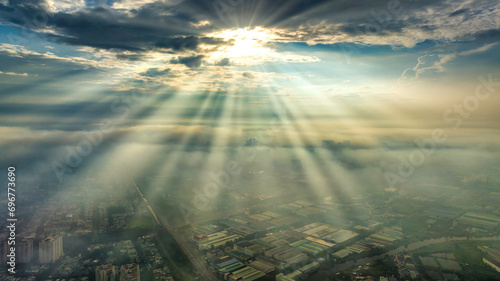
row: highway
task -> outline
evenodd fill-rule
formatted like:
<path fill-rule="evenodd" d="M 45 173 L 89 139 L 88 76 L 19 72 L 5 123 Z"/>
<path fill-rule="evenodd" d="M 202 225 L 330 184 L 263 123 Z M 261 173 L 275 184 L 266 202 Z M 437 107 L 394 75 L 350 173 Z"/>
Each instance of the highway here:
<path fill-rule="evenodd" d="M 131 181 L 141 197 L 147 205 L 153 217 L 154 217 L 158 224 L 162 225 L 174 238 L 177 243 L 201 276 L 202 280 L 209 281 L 219 281 L 214 274 L 210 269 L 204 260 L 195 250 L 190 244 L 189 238 L 184 238 L 170 225 L 166 219 L 161 216 L 157 216 L 153 209 L 149 204 L 146 198 L 145 198 L 133 179 Z"/>

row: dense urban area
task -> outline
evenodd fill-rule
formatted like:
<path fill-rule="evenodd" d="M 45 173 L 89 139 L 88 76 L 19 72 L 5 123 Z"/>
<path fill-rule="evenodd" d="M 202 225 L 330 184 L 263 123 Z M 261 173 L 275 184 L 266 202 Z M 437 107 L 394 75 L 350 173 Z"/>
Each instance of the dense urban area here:
<path fill-rule="evenodd" d="M 486 180 L 472 183 L 463 181 L 453 186 L 422 184 L 417 189 L 373 188 L 360 195 L 319 198 L 296 189 L 256 194 L 233 184 L 223 191 L 226 204 L 213 208 L 206 212 L 187 217 L 185 212 L 195 208 L 184 204 L 179 205 L 170 193 L 151 193 L 151 188 L 141 188 L 148 179 L 98 179 L 88 176 L 85 181 L 75 184 L 70 205 L 64 197 L 46 196 L 59 190 L 50 184 L 41 185 L 19 198 L 16 258 L 17 264 L 15 277 L 3 272 L 0 279 L 5 280 L 226 280 L 275 280 L 279 281 L 298 280 L 500 280 L 500 195 Z M 1 251 L 2 267 L 6 266 L 8 250 L 6 239 L 2 239 Z M 242 171 L 250 179 L 260 177 L 264 172 L 249 168 Z M 301 175 L 298 171 L 290 176 L 300 181 Z M 7 201 L 3 201 L 0 208 L 7 208 Z"/>

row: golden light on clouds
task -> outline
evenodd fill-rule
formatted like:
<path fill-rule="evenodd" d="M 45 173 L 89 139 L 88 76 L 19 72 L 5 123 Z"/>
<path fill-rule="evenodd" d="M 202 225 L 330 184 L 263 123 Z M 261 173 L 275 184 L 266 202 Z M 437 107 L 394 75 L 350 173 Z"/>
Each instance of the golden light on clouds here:
<path fill-rule="evenodd" d="M 263 59 L 272 55 L 275 51 L 265 45 L 272 39 L 272 33 L 268 30 L 261 27 L 257 27 L 253 29 L 244 28 L 236 29 L 229 29 L 216 32 L 208 35 L 209 37 L 221 38 L 228 42 L 232 42 L 232 44 L 223 47 L 212 54 L 212 58 L 228 58 L 236 62 L 243 64 L 253 64 L 251 60 L 259 59 Z"/>
<path fill-rule="evenodd" d="M 240 65 L 244 66 L 260 64 L 266 62 L 276 62 L 280 61 L 292 63 L 297 62 L 315 62 L 320 60 L 317 57 L 300 55 L 287 52 L 279 52 L 271 45 L 279 39 L 273 29 L 260 27 L 256 27 L 252 29 L 247 28 L 229 29 L 215 32 L 207 35 L 209 37 L 220 38 L 228 42 L 229 44 L 220 48 L 211 54 L 207 59 L 216 62 L 226 58 L 230 60 L 232 65 Z"/>

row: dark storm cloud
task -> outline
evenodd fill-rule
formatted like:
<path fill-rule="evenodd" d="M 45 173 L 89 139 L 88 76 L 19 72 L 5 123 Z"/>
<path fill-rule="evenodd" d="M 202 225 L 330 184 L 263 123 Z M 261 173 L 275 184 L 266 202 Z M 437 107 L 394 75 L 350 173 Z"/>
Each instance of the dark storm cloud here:
<path fill-rule="evenodd" d="M 72 44 L 85 45 L 107 49 L 115 48 L 119 49 L 136 50 L 143 50 L 155 48 L 168 49 L 175 51 L 194 50 L 198 47 L 199 39 L 193 35 L 197 32 L 188 26 L 196 21 L 183 15 L 178 16 L 174 15 L 162 16 L 150 10 L 146 16 L 144 12 L 131 16 L 120 14 L 112 10 L 104 8 L 97 8 L 72 14 L 55 14 L 49 24 L 52 24 L 56 30 L 62 30 L 66 36 L 57 39 L 61 41 Z"/>
<path fill-rule="evenodd" d="M 450 14 L 449 16 L 452 17 L 462 14 L 470 10 L 468 9 L 460 9 L 458 10 L 457 10 Z"/>
<path fill-rule="evenodd" d="M 115 54 L 117 59 L 133 61 L 138 61 L 144 58 L 144 57 L 142 54 L 138 53 L 129 54 L 127 53 L 117 53 Z"/>
<path fill-rule="evenodd" d="M 342 0 L 331 1 L 329 0 L 279 0 L 275 1 L 259 0 L 245 0 L 235 1 L 219 0 L 215 1 L 193 0 L 186 0 L 177 6 L 184 11 L 202 16 L 214 21 L 214 25 L 224 28 L 239 26 L 262 26 L 297 27 L 308 22 L 348 23 L 352 24 L 363 23 L 372 18 L 372 11 L 379 12 L 382 10 L 387 10 L 389 5 L 394 5 L 395 1 L 406 10 L 411 10 L 422 9 L 430 5 L 440 5 L 444 0 L 438 1 L 424 0 L 418 1 L 400 0 L 362 0 L 358 1 Z"/>
<path fill-rule="evenodd" d="M 387 10 L 390 3 L 393 5 L 397 2 L 407 10 L 421 9 L 429 5 L 439 5 L 440 1 L 434 1 L 426 0 L 422 1 L 370 0 L 353 1 L 345 0 L 330 1 L 326 0 L 317 0 L 305 1 L 301 0 L 255 1 L 239 1 L 242 3 L 233 7 L 224 4 L 222 8 L 216 3 L 227 3 L 222 1 L 215 1 L 211 8 L 209 13 L 211 17 L 222 22 L 230 23 L 240 26 L 256 26 L 260 25 L 269 26 L 292 27 L 301 25 L 309 21 L 317 22 L 326 21 L 329 23 L 364 23 L 368 19 L 372 18 L 372 12 L 379 12 L 382 10 Z M 182 3 L 186 6 L 188 5 L 195 6 L 200 4 L 201 0 L 187 0 Z"/>
<path fill-rule="evenodd" d="M 201 66 L 202 60 L 204 56 L 202 55 L 192 55 L 194 56 L 182 57 L 178 57 L 177 59 L 173 59 L 169 62 L 171 63 L 174 64 L 182 64 L 190 68 L 194 68 L 199 67 Z"/>
<path fill-rule="evenodd" d="M 160 3 L 143 6 L 141 9 L 126 13 L 103 7 L 88 8 L 72 13 L 59 12 L 55 13 L 50 12 L 43 1 L 32 0 L 18 1 L 12 1 L 7 5 L 0 4 L 0 18 L 6 21 L 26 28 L 41 31 L 47 28 L 54 30 L 56 34 L 51 33 L 45 34 L 49 39 L 69 44 L 87 46 L 104 49 L 117 49 L 133 51 L 141 51 L 153 49 L 165 49 L 174 51 L 195 50 L 201 42 L 208 44 L 220 44 L 221 40 L 201 38 L 196 37 L 203 31 L 207 31 L 202 28 L 197 29 L 193 26 L 198 20 L 178 10 Z"/>
<path fill-rule="evenodd" d="M 500 29 L 493 29 L 491 30 L 480 32 L 473 34 L 473 36 L 475 40 L 487 43 L 497 42 L 500 41 Z"/>
<path fill-rule="evenodd" d="M 383 36 L 390 33 L 397 33 L 401 32 L 404 27 L 408 25 L 407 21 L 396 20 L 389 22 L 385 23 L 382 29 L 379 24 L 373 24 L 377 20 L 373 19 L 364 23 L 354 24 L 344 24 L 339 27 L 339 30 L 350 35 L 355 35 L 375 33 L 379 36 Z"/>
<path fill-rule="evenodd" d="M 194 50 L 198 47 L 199 41 L 198 37 L 192 36 L 186 36 L 188 37 L 180 38 L 171 38 L 162 40 L 156 43 L 156 46 L 160 48 L 170 48 L 176 51 L 189 50 Z"/>
<path fill-rule="evenodd" d="M 170 73 L 170 69 L 159 70 L 158 68 L 151 68 L 146 71 L 142 73 L 140 73 L 140 75 L 148 77 L 166 76 L 174 76 Z"/>
<path fill-rule="evenodd" d="M 216 66 L 228 66 L 230 65 L 230 61 L 229 58 L 223 58 L 223 59 L 215 63 Z"/>
<path fill-rule="evenodd" d="M 251 73 L 249 72 L 244 72 L 243 74 L 242 72 L 242 77 L 249 78 L 247 79 L 252 79 L 256 77 Z"/>
<path fill-rule="evenodd" d="M 45 2 L 40 0 L 9 1 L 8 5 L 0 4 L 0 18 L 8 22 L 40 32 L 49 29 L 54 30 L 43 35 L 53 40 L 74 45 L 79 45 L 112 50 L 118 49 L 139 52 L 155 49 L 167 52 L 203 52 L 198 48 L 201 43 L 210 45 L 231 44 L 218 39 L 202 36 L 211 31 L 229 28 L 252 26 L 277 27 L 286 30 L 282 36 L 289 37 L 290 41 L 303 42 L 313 39 L 319 44 L 324 35 L 332 37 L 339 34 L 354 36 L 366 34 L 381 37 L 397 35 L 412 36 L 404 29 L 411 27 L 414 31 L 421 30 L 430 38 L 420 38 L 412 41 L 421 42 L 427 39 L 442 38 L 443 34 L 434 34 L 441 27 L 434 24 L 442 22 L 436 19 L 446 15 L 450 19 L 463 17 L 467 20 L 481 16 L 481 7 L 493 7 L 495 2 L 487 0 L 475 1 L 458 8 L 448 1 L 372 0 L 351 1 L 347 0 L 328 1 L 324 0 L 279 0 L 275 1 L 255 0 L 230 1 L 224 0 L 209 1 L 197 0 L 174 1 L 174 5 L 161 1 L 147 4 L 131 10 L 118 10 L 107 7 L 84 8 L 76 12 L 51 12 Z M 138 56 L 122 56 L 123 59 L 138 60 Z M 462 27 L 463 36 L 473 34 L 474 30 L 467 34 L 467 29 Z M 299 38 L 292 34 L 299 29 L 303 32 Z M 202 20 L 209 20 L 210 24 L 198 25 Z M 383 39 L 369 44 L 384 44 Z M 317 30 L 320 23 L 327 27 Z M 426 13 L 427 10 L 444 14 Z M 413 46 L 416 42 L 411 42 L 404 45 Z"/>
<path fill-rule="evenodd" d="M 337 23 L 341 22 L 353 24 L 366 22 L 366 18 L 371 18 L 371 11 L 386 9 L 390 1 L 384 0 L 370 1 L 366 0 L 353 2 L 345 0 L 341 1 L 314 0 L 310 1 L 297 0 L 259 1 L 234 1 L 230 3 L 219 1 L 185 0 L 178 5 L 170 6 L 166 3 L 158 2 L 146 5 L 137 10 L 132 10 L 128 15 L 105 7 L 90 8 L 74 13 L 51 13 L 45 8 L 44 1 L 38 0 L 25 0 L 23 1 L 12 1 L 7 5 L 0 5 L 1 16 L 8 21 L 25 26 L 29 25 L 31 19 L 37 16 L 41 19 L 47 17 L 47 25 L 63 32 L 65 36 L 58 39 L 69 43 L 86 45 L 105 48 L 117 48 L 140 49 L 150 44 L 176 49 L 190 49 L 195 48 L 197 44 L 195 36 L 202 31 L 207 31 L 209 27 L 197 29 L 190 25 L 198 22 L 197 18 L 210 20 L 220 28 L 232 28 L 236 26 L 297 26 L 311 20 L 318 22 L 325 20 L 331 23 Z M 437 5 L 437 1 L 396 1 L 408 9 L 413 9 L 425 7 L 431 3 Z M 227 26 L 226 22 L 231 22 L 231 26 Z"/>

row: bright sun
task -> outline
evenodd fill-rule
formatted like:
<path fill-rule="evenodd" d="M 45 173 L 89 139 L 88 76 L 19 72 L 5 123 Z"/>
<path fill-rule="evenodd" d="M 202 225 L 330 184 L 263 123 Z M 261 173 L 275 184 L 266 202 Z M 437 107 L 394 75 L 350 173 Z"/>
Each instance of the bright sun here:
<path fill-rule="evenodd" d="M 248 64 L 250 60 L 264 59 L 275 52 L 265 45 L 273 38 L 271 31 L 268 30 L 261 27 L 256 27 L 250 30 L 248 28 L 236 29 L 229 29 L 209 34 L 209 36 L 223 39 L 226 41 L 234 41 L 232 45 L 222 47 L 217 52 L 213 53 L 213 58 L 227 58 L 238 61 L 245 64 Z"/>

